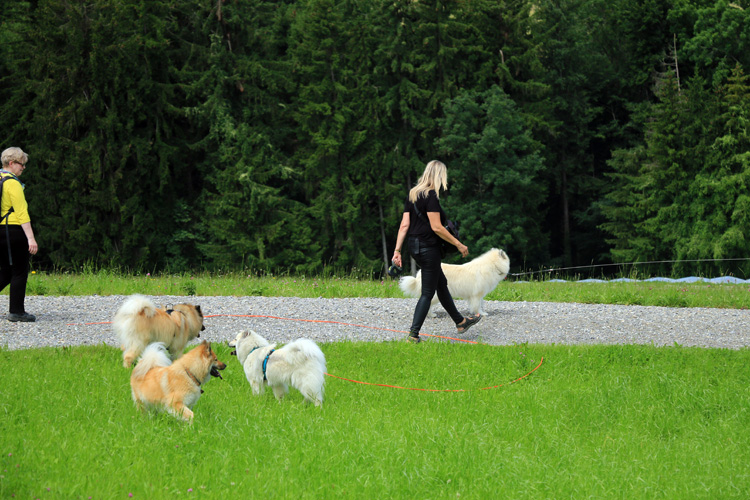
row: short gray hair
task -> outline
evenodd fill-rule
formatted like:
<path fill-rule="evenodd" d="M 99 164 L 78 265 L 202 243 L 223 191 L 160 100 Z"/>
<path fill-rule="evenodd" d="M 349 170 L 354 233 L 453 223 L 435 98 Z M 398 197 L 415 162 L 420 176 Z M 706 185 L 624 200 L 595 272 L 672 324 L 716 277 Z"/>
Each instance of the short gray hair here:
<path fill-rule="evenodd" d="M 22 163 L 24 164 L 28 162 L 28 156 L 21 148 L 15 147 L 11 147 L 4 150 L 1 157 L 2 163 L 3 168 L 7 167 L 11 161 Z"/>

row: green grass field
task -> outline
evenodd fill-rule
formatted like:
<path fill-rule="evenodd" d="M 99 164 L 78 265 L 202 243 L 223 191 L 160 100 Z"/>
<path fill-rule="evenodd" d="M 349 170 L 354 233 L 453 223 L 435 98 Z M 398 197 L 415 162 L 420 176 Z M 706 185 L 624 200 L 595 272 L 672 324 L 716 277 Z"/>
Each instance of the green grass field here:
<path fill-rule="evenodd" d="M 430 392 L 359 384 L 328 376 L 323 408 L 305 404 L 295 390 L 280 404 L 268 390 L 262 397 L 253 397 L 240 366 L 224 345 L 214 345 L 221 359 L 228 364 L 223 380 L 213 379 L 194 408 L 195 420 L 192 427 L 163 414 L 137 413 L 130 399 L 129 370 L 121 367 L 119 349 L 103 346 L 0 352 L 2 434 L 0 441 L 0 498 L 295 498 L 747 498 L 750 493 L 750 375 L 750 351 L 644 346 L 562 346 L 522 345 L 502 347 L 463 344 L 385 342 L 323 344 L 330 374 L 366 382 L 422 389 L 461 389 L 465 392 Z M 542 365 L 525 379 L 510 383 L 538 366 Z"/>
<path fill-rule="evenodd" d="M 750 350 L 642 346 L 480 345 L 426 341 L 418 346 L 399 341 L 382 343 L 342 342 L 322 344 L 330 374 L 358 381 L 404 388 L 367 385 L 327 376 L 324 407 L 307 405 L 293 388 L 285 401 L 277 402 L 270 391 L 254 397 L 239 364 L 225 345 L 213 344 L 221 360 L 228 364 L 222 380 L 213 379 L 194 408 L 195 420 L 191 426 L 164 414 L 137 412 L 130 398 L 129 370 L 122 367 L 120 350 L 107 346 L 0 350 L 0 498 L 79 499 L 158 498 L 409 498 L 459 499 L 620 498 L 625 499 L 750 498 Z M 602 301 L 617 295 L 662 301 L 683 295 L 703 305 L 725 303 L 742 309 L 748 293 L 747 286 L 683 285 L 679 287 L 634 287 L 598 292 Z M 585 284 L 504 283 L 492 294 L 503 294 L 518 287 L 526 294 L 579 301 L 592 290 Z M 82 295 L 101 285 L 103 293 L 122 293 L 150 277 L 114 278 L 110 290 L 95 275 L 81 289 Z M 364 282 L 341 280 L 357 296 L 393 288 L 393 283 Z M 284 278 L 290 294 L 303 295 L 313 288 L 311 279 Z M 241 285 L 213 278 L 220 291 Z M 194 293 L 210 294 L 199 281 Z"/>

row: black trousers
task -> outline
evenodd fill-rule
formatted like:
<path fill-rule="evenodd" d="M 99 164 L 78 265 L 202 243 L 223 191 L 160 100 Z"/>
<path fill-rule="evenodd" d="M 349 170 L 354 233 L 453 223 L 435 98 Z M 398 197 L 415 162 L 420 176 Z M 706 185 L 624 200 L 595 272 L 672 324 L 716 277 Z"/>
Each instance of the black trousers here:
<path fill-rule="evenodd" d="M 8 225 L 8 231 L 6 235 L 6 224 L 1 224 L 0 229 L 0 291 L 10 284 L 9 299 L 9 313 L 21 314 L 25 312 L 24 305 L 29 268 L 29 250 L 28 239 L 20 225 Z M 10 243 L 10 249 L 13 265 L 9 263 L 8 246 L 8 235 Z"/>
<path fill-rule="evenodd" d="M 411 336 L 418 334 L 428 313 L 432 299 L 436 293 L 441 304 L 456 324 L 461 323 L 464 319 L 457 309 L 447 286 L 447 280 L 441 268 L 441 252 L 439 246 L 423 246 L 417 238 L 409 238 L 409 245 L 410 253 L 421 269 L 421 279 L 422 291 L 416 306 L 410 331 Z"/>

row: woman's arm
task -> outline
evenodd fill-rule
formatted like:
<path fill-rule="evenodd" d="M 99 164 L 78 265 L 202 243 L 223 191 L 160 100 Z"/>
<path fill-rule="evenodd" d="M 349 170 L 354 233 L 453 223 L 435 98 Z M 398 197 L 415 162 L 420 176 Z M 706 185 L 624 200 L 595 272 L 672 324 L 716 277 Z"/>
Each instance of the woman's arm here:
<path fill-rule="evenodd" d="M 399 267 L 403 267 L 401 253 L 402 246 L 408 232 L 410 225 L 410 216 L 409 212 L 404 212 L 401 223 L 399 229 L 396 245 L 392 259 L 392 262 Z"/>
<path fill-rule="evenodd" d="M 439 212 L 427 212 L 428 217 L 432 231 L 442 239 L 456 246 L 463 258 L 468 255 L 468 247 L 464 245 L 458 240 L 442 225 Z"/>

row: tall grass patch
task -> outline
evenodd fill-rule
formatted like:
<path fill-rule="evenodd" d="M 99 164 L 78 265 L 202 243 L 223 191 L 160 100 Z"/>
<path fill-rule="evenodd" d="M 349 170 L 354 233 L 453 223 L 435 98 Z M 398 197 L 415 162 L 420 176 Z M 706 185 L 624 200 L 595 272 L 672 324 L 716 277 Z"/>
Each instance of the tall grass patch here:
<path fill-rule="evenodd" d="M 362 382 L 400 386 L 406 389 L 361 384 L 328 376 L 323 408 L 307 405 L 295 389 L 279 404 L 270 391 L 259 397 L 253 396 L 239 364 L 224 345 L 214 344 L 220 359 L 228 364 L 222 379 L 212 379 L 195 407 L 195 422 L 189 426 L 165 414 L 137 412 L 130 399 L 129 370 L 122 368 L 119 350 L 106 346 L 38 349 L 18 351 L 0 350 L 0 498 L 165 498 L 169 497 L 292 498 L 627 498 L 741 498 L 750 495 L 750 394 L 750 351 L 648 346 L 494 346 L 458 344 L 428 340 L 416 346 L 405 342 L 321 344 L 331 374 Z M 541 367 L 519 382 L 512 382 L 535 368 L 544 357 Z M 439 392 L 446 389 L 465 389 L 461 392 Z"/>

